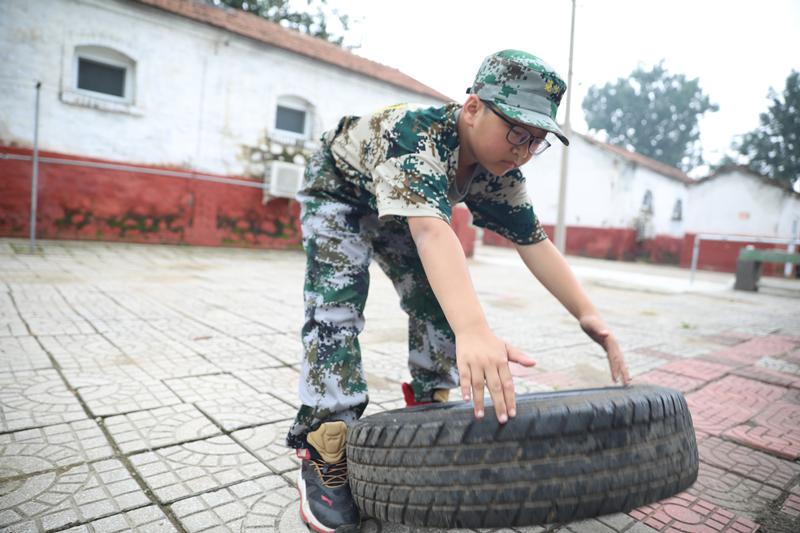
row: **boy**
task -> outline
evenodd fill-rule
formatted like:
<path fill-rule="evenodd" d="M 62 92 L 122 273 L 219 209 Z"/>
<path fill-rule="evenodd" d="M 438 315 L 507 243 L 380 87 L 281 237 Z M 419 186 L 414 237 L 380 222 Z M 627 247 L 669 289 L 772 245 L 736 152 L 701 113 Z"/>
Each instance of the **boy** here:
<path fill-rule="evenodd" d="M 460 243 L 449 225 L 451 206 L 463 200 L 473 214 L 475 224 L 497 232 L 514 242 L 523 261 L 539 281 L 576 317 L 584 331 L 607 351 L 613 381 L 630 379 L 618 346 L 564 260 L 548 239 L 533 211 L 519 167 L 549 147 L 549 134 L 568 146 L 568 141 L 555 122 L 557 107 L 567 86 L 543 60 L 522 51 L 504 50 L 485 58 L 463 106 L 453 103 L 437 108 L 399 105 L 362 117 L 343 117 L 336 129 L 322 135 L 322 147 L 307 166 L 304 188 L 298 193 L 307 263 L 304 292 L 306 321 L 301 331 L 305 354 L 300 378 L 301 407 L 287 437 L 287 445 L 297 449 L 302 465 L 298 480 L 303 522 L 320 533 L 356 531 L 360 519 L 347 483 L 345 451 L 346 427 L 362 414 L 368 402 L 357 337 L 364 325 L 363 312 L 368 286 L 368 266 L 373 255 L 394 284 L 409 319 L 409 365 L 415 402 L 447 401 L 448 390 L 460 386 L 463 399 L 473 401 L 476 418 L 484 416 L 484 384 L 488 388 L 499 424 L 516 415 L 513 384 L 508 361 L 531 367 L 536 362 L 492 334 L 473 289 Z"/>

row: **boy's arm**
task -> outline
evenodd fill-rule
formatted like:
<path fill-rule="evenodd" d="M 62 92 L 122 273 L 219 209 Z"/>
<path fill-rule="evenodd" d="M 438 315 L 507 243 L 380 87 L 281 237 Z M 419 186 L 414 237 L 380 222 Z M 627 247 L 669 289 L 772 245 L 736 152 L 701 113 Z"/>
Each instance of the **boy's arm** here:
<path fill-rule="evenodd" d="M 508 365 L 509 360 L 528 366 L 536 363 L 511 346 L 506 344 L 492 333 L 477 298 L 467 267 L 463 249 L 451 227 L 441 219 L 430 217 L 408 217 L 408 224 L 430 285 L 456 337 L 457 362 L 462 396 L 467 400 L 473 397 L 475 416 L 479 418 L 483 416 L 484 381 L 489 390 L 498 420 L 502 423 L 516 414 L 513 381 Z"/>
<path fill-rule="evenodd" d="M 624 384 L 628 384 L 631 379 L 616 338 L 606 326 L 562 255 L 548 238 L 535 244 L 515 246 L 523 261 L 533 274 L 562 304 L 578 321 L 583 330 L 606 351 L 614 383 L 621 378 Z"/>

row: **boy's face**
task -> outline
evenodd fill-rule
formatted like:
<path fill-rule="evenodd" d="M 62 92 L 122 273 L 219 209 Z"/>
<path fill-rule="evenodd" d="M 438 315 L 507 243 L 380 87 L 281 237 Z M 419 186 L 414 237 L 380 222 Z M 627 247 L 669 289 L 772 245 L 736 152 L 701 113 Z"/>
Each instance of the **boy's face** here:
<path fill-rule="evenodd" d="M 464 105 L 464 112 L 470 115 L 471 123 L 470 148 L 478 162 L 485 168 L 495 175 L 502 175 L 527 163 L 533 157 L 529 150 L 530 142 L 526 142 L 516 145 L 509 141 L 521 129 L 529 133 L 534 144 L 540 139 L 544 138 L 548 132 L 539 128 L 524 125 L 500 115 L 475 97 L 471 96 Z M 509 133 L 512 128 L 517 128 L 517 132 Z"/>

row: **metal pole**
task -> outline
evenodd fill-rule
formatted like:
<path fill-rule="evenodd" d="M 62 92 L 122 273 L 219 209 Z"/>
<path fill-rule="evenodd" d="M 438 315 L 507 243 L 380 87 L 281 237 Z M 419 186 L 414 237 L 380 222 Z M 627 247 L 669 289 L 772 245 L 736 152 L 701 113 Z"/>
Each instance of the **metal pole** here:
<path fill-rule="evenodd" d="M 36 247 L 36 221 L 37 209 L 38 187 L 38 138 L 39 116 L 40 94 L 41 82 L 37 81 L 36 85 L 35 116 L 34 131 L 33 154 L 32 186 L 31 195 L 30 241 L 30 252 L 34 254 Z"/>
<path fill-rule="evenodd" d="M 567 184 L 568 154 L 567 146 L 561 146 L 562 152 L 557 219 L 555 237 L 555 243 L 557 247 L 562 254 L 566 253 L 566 240 L 565 209 Z M 570 44 L 566 101 L 565 123 L 563 129 L 565 136 L 569 137 L 571 133 L 570 114 L 572 87 L 574 36 L 576 1 L 572 0 L 571 28 L 570 35 Z"/>
<path fill-rule="evenodd" d="M 693 250 L 691 266 L 690 280 L 690 284 L 693 284 L 698 262 L 699 252 L 700 243 L 701 239 L 700 235 L 695 235 L 694 238 Z"/>
<path fill-rule="evenodd" d="M 784 266 L 784 277 L 788 278 L 791 276 L 794 265 L 791 263 L 786 263 Z M 792 224 L 792 238 L 796 239 L 798 235 L 798 220 L 794 220 Z M 791 254 L 796 251 L 796 246 L 794 240 L 787 245 L 787 252 Z"/>

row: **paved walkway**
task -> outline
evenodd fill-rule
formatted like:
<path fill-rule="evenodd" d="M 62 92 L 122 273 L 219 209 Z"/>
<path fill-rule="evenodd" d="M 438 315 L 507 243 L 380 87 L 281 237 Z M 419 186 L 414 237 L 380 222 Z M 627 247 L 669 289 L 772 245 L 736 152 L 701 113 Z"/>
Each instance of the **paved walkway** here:
<path fill-rule="evenodd" d="M 119 531 L 301 531 L 293 482 L 296 463 L 281 443 L 296 408 L 303 257 L 301 253 L 123 244 L 44 242 L 40 254 L 28 255 L 25 241 L 0 240 L 0 531 L 114 532 Z M 622 343 L 635 379 L 683 389 L 692 410 L 701 452 L 700 478 L 691 489 L 672 499 L 628 513 L 544 529 L 563 532 L 662 531 L 800 531 L 800 283 L 770 279 L 760 294 L 732 292 L 732 275 L 701 273 L 690 286 L 686 270 L 571 258 L 571 263 Z M 480 247 L 470 265 L 481 301 L 497 334 L 538 358 L 538 367 L 517 379 L 518 390 L 535 391 L 610 384 L 603 353 L 582 334 L 571 317 L 530 277 L 510 250 Z M 408 378 L 405 363 L 406 322 L 387 279 L 375 269 L 362 344 L 372 401 L 368 413 L 402 405 L 399 384 Z M 367 521 L 364 529 L 370 533 L 407 531 L 404 527 Z"/>

